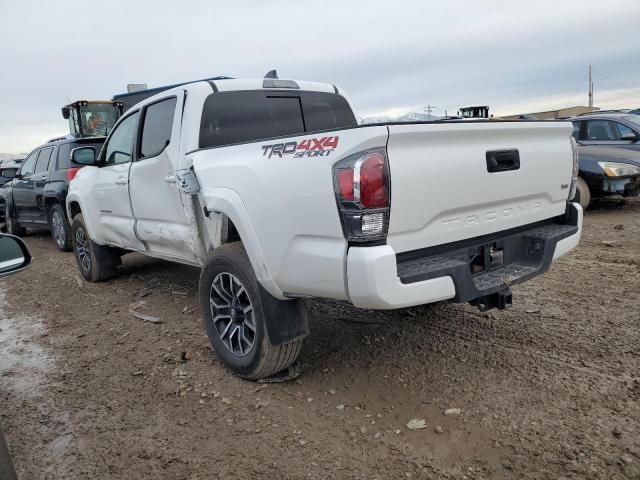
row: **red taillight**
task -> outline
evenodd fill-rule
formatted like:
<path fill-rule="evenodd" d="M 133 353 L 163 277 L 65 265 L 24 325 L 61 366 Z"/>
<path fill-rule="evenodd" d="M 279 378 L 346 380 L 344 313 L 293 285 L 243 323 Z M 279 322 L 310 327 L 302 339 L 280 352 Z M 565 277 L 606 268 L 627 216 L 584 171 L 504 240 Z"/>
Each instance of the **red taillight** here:
<path fill-rule="evenodd" d="M 75 177 L 77 173 L 80 169 L 80 167 L 71 167 L 67 169 L 66 176 L 67 181 L 69 182 Z"/>
<path fill-rule="evenodd" d="M 360 168 L 360 202 L 364 208 L 383 208 L 388 206 L 389 202 L 389 198 L 387 188 L 387 183 L 385 161 L 384 155 L 378 151 L 367 156 Z"/>
<path fill-rule="evenodd" d="M 342 169 L 337 172 L 338 193 L 341 201 L 354 201 L 353 169 L 348 168 L 346 169 Z"/>
<path fill-rule="evenodd" d="M 390 175 L 385 148 L 377 148 L 351 155 L 337 162 L 333 168 L 335 193 L 344 234 L 347 240 L 353 242 L 367 242 L 385 239 L 388 231 L 390 208 Z"/>

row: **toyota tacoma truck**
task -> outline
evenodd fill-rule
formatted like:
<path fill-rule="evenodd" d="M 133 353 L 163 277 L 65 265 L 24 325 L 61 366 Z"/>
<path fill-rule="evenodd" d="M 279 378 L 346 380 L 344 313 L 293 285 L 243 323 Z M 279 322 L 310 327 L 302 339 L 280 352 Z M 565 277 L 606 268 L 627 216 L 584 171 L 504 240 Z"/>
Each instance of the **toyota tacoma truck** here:
<path fill-rule="evenodd" d="M 73 247 L 80 272 L 87 281 L 97 282 L 113 277 L 124 253 L 134 251 L 153 257 L 201 267 L 199 294 L 204 325 L 213 348 L 233 372 L 251 380 L 281 373 L 296 360 L 309 329 L 303 299 L 313 297 L 342 300 L 364 309 L 394 309 L 441 301 L 470 302 L 483 310 L 511 306 L 510 286 L 536 276 L 577 245 L 581 234 L 582 208 L 572 200 L 576 185 L 577 155 L 569 121 L 468 121 L 359 125 L 343 90 L 332 85 L 272 78 L 250 80 L 230 79 L 196 82 L 164 91 L 135 105 L 120 118 L 99 152 L 91 146 L 74 149 L 70 159 L 81 168 L 70 185 L 65 206 L 71 221 Z"/>

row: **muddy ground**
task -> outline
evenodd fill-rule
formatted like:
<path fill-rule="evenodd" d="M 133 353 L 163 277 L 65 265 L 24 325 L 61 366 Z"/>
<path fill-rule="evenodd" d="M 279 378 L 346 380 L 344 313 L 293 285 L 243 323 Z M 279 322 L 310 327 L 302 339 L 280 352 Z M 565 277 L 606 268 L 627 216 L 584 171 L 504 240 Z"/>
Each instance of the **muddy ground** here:
<path fill-rule="evenodd" d="M 268 385 L 243 381 L 226 371 L 212 352 L 201 325 L 196 294 L 199 270 L 134 255 L 127 256 L 118 278 L 103 284 L 88 284 L 79 278 L 72 254 L 58 252 L 44 233 L 26 237 L 35 259 L 31 269 L 0 282 L 0 416 L 21 479 L 277 479 L 420 478 L 443 479 L 579 478 L 608 480 L 640 477 L 640 202 L 627 202 L 622 208 L 608 204 L 587 212 L 582 245 L 543 276 L 514 288 L 515 305 L 511 310 L 482 313 L 467 305 L 442 304 L 393 312 L 362 311 L 337 302 L 309 301 L 311 332 L 301 354 L 302 373 L 296 382 Z M 163 319 L 161 324 L 146 323 L 128 313 L 131 308 Z M 407 421 L 425 419 L 425 429 L 408 430 Z M 460 415 L 444 415 L 451 407 L 460 409 Z"/>

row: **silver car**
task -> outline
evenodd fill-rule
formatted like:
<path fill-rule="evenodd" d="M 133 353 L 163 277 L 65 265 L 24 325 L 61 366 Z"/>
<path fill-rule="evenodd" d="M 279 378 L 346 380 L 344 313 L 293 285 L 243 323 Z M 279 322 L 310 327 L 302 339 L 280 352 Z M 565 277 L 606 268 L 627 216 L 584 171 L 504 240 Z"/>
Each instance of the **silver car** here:
<path fill-rule="evenodd" d="M 573 137 L 583 145 L 599 145 L 618 148 L 622 148 L 640 151 L 640 115 L 633 114 L 619 111 L 612 111 L 610 112 L 595 112 L 581 115 L 571 118 L 574 128 Z"/>

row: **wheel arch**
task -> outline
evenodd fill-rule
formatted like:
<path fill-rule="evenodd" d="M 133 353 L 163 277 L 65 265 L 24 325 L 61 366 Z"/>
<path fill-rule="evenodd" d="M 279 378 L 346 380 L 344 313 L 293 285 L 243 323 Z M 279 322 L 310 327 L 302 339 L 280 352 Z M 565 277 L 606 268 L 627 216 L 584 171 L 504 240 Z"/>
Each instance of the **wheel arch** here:
<path fill-rule="evenodd" d="M 62 206 L 65 216 L 67 216 L 67 220 L 69 219 L 67 211 L 63 202 L 56 196 L 45 196 L 43 201 L 46 215 L 47 219 L 50 221 L 51 209 L 54 205 L 59 204 Z"/>
<path fill-rule="evenodd" d="M 242 242 L 253 269 L 259 282 L 266 291 L 276 298 L 282 300 L 287 299 L 274 280 L 245 206 L 239 195 L 233 190 L 225 188 L 206 189 L 202 194 L 201 202 L 208 212 L 223 215 L 222 220 L 221 244 L 228 243 L 238 240 Z"/>
<path fill-rule="evenodd" d="M 82 208 L 81 210 L 80 203 L 76 200 L 72 200 L 68 202 L 67 203 L 67 210 L 66 208 L 68 218 L 73 219 L 77 214 L 82 213 Z"/>
<path fill-rule="evenodd" d="M 81 199 L 74 195 L 68 195 L 66 199 L 66 213 L 70 224 L 72 222 L 74 217 L 78 214 L 82 214 L 86 229 L 92 241 L 100 245 L 101 243 L 95 234 L 95 230 L 90 213 L 90 212 L 83 208 L 84 204 Z"/>

